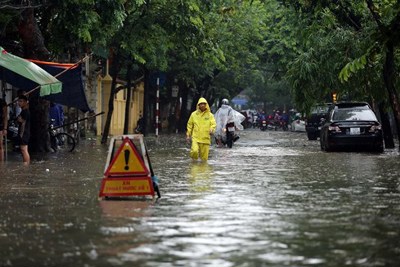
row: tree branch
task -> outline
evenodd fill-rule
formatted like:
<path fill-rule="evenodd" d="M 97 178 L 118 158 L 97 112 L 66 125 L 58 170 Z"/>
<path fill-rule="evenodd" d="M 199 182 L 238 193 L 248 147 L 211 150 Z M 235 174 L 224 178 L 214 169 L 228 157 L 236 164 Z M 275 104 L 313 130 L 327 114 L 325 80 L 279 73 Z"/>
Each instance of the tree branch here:
<path fill-rule="evenodd" d="M 383 34 L 385 32 L 385 28 L 381 20 L 381 18 L 376 9 L 372 1 L 373 0 L 366 0 L 369 11 L 370 9 L 371 14 L 373 17 L 378 26 L 378 27 Z"/>

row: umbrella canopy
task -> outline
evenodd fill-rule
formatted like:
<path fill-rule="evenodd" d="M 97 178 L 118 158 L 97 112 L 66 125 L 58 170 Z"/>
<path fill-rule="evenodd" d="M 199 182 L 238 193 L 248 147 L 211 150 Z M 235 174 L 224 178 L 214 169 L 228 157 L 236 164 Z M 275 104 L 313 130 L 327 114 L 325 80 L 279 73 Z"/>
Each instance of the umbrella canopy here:
<path fill-rule="evenodd" d="M 21 84 L 12 72 L 24 78 L 34 82 L 40 86 L 40 96 L 43 96 L 53 94 L 60 93 L 62 89 L 62 83 L 50 74 L 35 64 L 29 61 L 19 57 L 13 55 L 9 53 L 0 46 L 0 67 L 4 68 L 0 77 L 8 83 L 27 91 L 28 91 L 34 88 L 20 88 Z M 12 73 L 8 73 L 11 71 Z"/>

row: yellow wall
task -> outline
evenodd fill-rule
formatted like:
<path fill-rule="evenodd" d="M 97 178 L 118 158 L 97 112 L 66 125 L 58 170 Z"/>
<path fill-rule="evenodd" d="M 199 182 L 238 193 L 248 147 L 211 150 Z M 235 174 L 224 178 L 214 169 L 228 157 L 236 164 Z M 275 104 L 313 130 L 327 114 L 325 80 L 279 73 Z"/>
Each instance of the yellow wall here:
<path fill-rule="evenodd" d="M 107 116 L 108 112 L 108 105 L 111 89 L 111 84 L 112 80 L 111 76 L 107 75 L 104 77 L 99 77 L 97 84 L 97 102 L 96 106 L 98 112 L 104 111 L 106 113 L 102 116 L 97 116 L 97 135 L 101 135 L 103 131 Z M 126 95 L 127 91 L 126 89 L 124 90 L 120 90 L 116 95 L 114 99 L 114 109 L 111 122 L 110 128 L 109 135 L 119 135 L 123 134 L 123 130 L 125 117 Z M 134 133 L 134 128 L 139 117 L 139 114 L 143 114 L 144 90 L 144 83 L 139 83 L 134 89 L 131 96 L 130 111 L 129 117 L 128 134 Z"/>

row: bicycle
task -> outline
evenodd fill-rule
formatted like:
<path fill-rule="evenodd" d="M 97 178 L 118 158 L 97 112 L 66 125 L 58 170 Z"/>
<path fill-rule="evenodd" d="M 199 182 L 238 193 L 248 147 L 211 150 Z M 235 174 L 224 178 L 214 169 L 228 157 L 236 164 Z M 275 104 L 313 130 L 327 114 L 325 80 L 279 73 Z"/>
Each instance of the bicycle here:
<path fill-rule="evenodd" d="M 72 152 L 74 149 L 76 144 L 75 141 L 74 137 L 67 133 L 66 133 L 56 129 L 62 129 L 63 125 L 57 127 L 53 125 L 53 120 L 52 120 L 49 127 L 48 131 L 50 136 L 50 142 L 51 148 L 55 151 L 65 151 Z"/>
<path fill-rule="evenodd" d="M 73 122 L 64 124 L 60 126 L 54 127 L 54 120 L 51 120 L 49 130 L 50 138 L 51 142 L 51 146 L 55 151 L 62 150 L 72 152 L 77 144 L 79 143 L 81 128 L 79 122 L 104 114 L 104 112 L 100 112 L 91 116 L 80 119 Z M 57 131 L 57 129 L 63 129 L 67 126 L 71 126 L 70 127 L 74 134 L 71 134 L 64 132 Z"/>

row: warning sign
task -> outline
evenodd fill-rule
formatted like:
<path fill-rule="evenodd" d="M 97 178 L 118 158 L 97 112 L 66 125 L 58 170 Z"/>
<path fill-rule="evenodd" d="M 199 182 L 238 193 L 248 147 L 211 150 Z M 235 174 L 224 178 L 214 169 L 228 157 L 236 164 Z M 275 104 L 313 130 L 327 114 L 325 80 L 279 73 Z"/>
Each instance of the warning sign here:
<path fill-rule="evenodd" d="M 115 156 L 112 160 L 110 164 L 105 172 L 105 177 L 116 176 L 148 176 L 149 172 L 141 156 L 130 139 L 126 137 L 117 152 Z"/>
<path fill-rule="evenodd" d="M 114 196 L 135 195 L 154 195 L 154 190 L 152 184 L 151 177 L 136 177 L 134 178 L 104 178 L 102 182 L 100 193 L 99 197 L 106 196 Z"/>
<path fill-rule="evenodd" d="M 150 195 L 154 198 L 155 192 L 158 188 L 157 184 L 153 182 L 152 178 L 150 174 L 151 166 L 145 145 L 143 141 L 143 135 L 124 135 L 113 137 L 111 140 L 103 178 L 102 180 L 99 197 L 114 197 L 123 196 Z M 120 146 L 116 145 L 117 141 Z M 156 192 L 159 196 L 159 191 Z M 136 145 L 138 142 L 138 148 Z"/>

